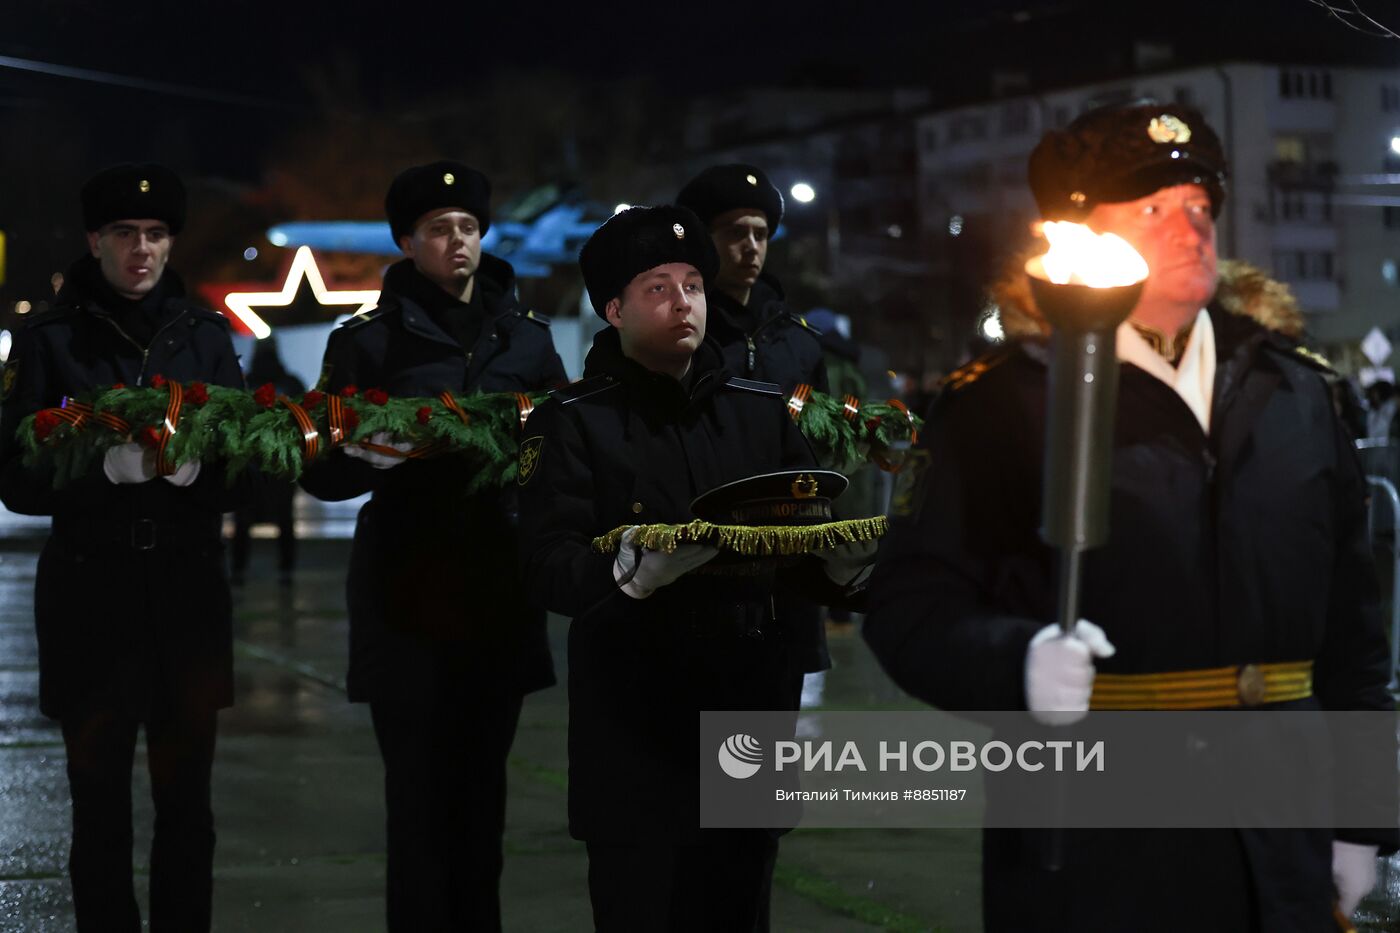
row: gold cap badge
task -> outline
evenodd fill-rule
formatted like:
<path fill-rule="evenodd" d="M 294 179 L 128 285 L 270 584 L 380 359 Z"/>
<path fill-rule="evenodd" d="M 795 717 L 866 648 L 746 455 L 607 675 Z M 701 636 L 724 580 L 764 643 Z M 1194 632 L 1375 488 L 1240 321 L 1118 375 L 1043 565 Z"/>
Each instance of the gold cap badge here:
<path fill-rule="evenodd" d="M 685 230 L 682 224 L 678 222 L 673 224 L 673 233 L 677 239 L 683 240 L 685 236 Z"/>
<path fill-rule="evenodd" d="M 150 191 L 151 187 L 149 180 L 145 179 L 141 179 L 138 184 L 138 188 L 141 193 L 147 193 Z"/>
<path fill-rule="evenodd" d="M 791 491 L 794 498 L 803 499 L 816 497 L 818 490 L 818 483 L 814 476 L 807 474 L 800 474 L 791 485 Z"/>
<path fill-rule="evenodd" d="M 750 185 L 757 186 L 757 180 L 756 176 L 752 174 L 748 174 L 746 176 L 746 180 Z"/>
<path fill-rule="evenodd" d="M 455 183 L 455 177 L 451 172 L 443 174 L 442 178 L 443 182 L 447 185 L 451 185 Z"/>
<path fill-rule="evenodd" d="M 1189 126 L 1185 122 L 1174 116 L 1167 114 L 1163 114 L 1152 119 L 1148 125 L 1147 132 L 1150 138 L 1155 142 L 1161 144 L 1175 143 L 1184 144 L 1191 140 L 1192 132 Z"/>

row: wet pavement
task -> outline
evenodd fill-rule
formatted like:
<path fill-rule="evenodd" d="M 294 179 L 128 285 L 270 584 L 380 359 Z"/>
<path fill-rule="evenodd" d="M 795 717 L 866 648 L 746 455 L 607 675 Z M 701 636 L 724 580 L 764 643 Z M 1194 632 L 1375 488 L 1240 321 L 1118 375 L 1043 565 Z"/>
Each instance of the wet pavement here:
<path fill-rule="evenodd" d="M 215 930 L 356 933 L 383 930 L 384 841 L 379 760 L 366 707 L 346 703 L 342 689 L 346 644 L 342 578 L 348 551 L 348 507 L 320 513 L 303 504 L 303 530 L 320 537 L 304 543 L 294 586 L 276 584 L 271 543 L 256 543 L 249 583 L 236 595 L 237 703 L 222 714 L 213 785 L 218 838 L 215 886 Z M 32 592 L 39 528 L 0 514 L 0 933 L 57 933 L 74 928 L 65 870 L 69 818 L 63 747 L 56 727 L 38 714 Z M 774 929 L 782 931 L 977 931 L 980 904 L 977 833 L 968 831 L 798 830 L 783 839 L 774 894 Z M 566 701 L 561 686 L 528 698 L 511 758 L 506 867 L 502 887 L 507 931 L 589 930 L 585 852 L 564 829 Z M 888 682 L 857 636 L 832 638 L 833 671 L 808 679 L 805 706 L 852 709 L 908 708 L 913 704 Z M 1400 860 L 1385 866 L 1381 885 L 1366 905 L 1364 931 L 1400 930 Z M 151 811 L 143 759 L 138 752 L 135 786 L 138 888 L 143 903 Z M 552 619 L 551 634 L 561 674 L 565 622 Z"/>

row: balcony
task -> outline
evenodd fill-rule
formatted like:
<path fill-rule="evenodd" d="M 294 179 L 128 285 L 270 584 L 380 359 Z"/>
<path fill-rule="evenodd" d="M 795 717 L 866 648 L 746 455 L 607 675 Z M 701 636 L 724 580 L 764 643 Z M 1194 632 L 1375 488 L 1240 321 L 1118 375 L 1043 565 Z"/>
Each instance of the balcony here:
<path fill-rule="evenodd" d="M 1273 161 L 1267 167 L 1267 179 L 1270 186 L 1282 190 L 1332 191 L 1335 187 L 1339 169 L 1336 161 L 1303 162 L 1283 161 Z"/>

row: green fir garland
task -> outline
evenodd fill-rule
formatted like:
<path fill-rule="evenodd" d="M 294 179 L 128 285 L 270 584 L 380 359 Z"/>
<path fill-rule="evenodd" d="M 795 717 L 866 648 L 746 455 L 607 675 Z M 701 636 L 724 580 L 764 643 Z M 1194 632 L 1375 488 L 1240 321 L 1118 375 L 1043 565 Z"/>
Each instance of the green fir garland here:
<path fill-rule="evenodd" d="M 291 482 L 307 468 L 308 452 L 318 461 L 332 452 L 332 405 L 340 409 L 341 444 L 367 443 L 373 434 L 382 432 L 414 445 L 416 455 L 456 455 L 470 464 L 463 474 L 468 494 L 515 481 L 521 416 L 548 395 L 484 394 L 430 398 L 396 398 L 380 390 L 349 387 L 334 400 L 315 390 L 295 400 L 278 397 L 270 384 L 250 392 L 190 382 L 184 386 L 175 432 L 165 438 L 172 389 L 158 376 L 150 387 L 117 386 L 66 399 L 59 408 L 41 410 L 23 420 L 17 430 L 28 467 L 53 469 L 55 489 L 64 486 L 92 470 L 108 448 L 135 440 L 155 448 L 165 439 L 165 459 L 174 466 L 194 459 L 225 464 L 229 482 L 248 467 Z M 848 474 L 870 459 L 888 469 L 897 449 L 914 437 L 921 422 L 897 402 L 861 403 L 811 393 L 795 410 L 799 425 L 823 466 Z M 289 401 L 314 425 L 315 441 L 309 444 Z"/>

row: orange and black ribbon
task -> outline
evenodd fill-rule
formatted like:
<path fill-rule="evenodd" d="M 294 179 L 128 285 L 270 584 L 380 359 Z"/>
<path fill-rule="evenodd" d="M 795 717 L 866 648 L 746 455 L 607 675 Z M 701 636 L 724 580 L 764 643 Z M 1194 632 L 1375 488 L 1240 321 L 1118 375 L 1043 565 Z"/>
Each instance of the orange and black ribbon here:
<path fill-rule="evenodd" d="M 870 435 L 871 449 L 870 459 L 884 472 L 897 473 L 902 469 L 902 462 L 896 463 L 886 458 L 879 450 L 884 446 L 878 443 L 875 432 L 880 419 L 876 418 L 867 423 Z M 915 425 L 915 419 L 912 413 L 902 401 L 893 398 L 888 400 L 886 404 L 904 414 L 910 423 L 910 445 L 917 443 L 918 435 Z"/>
<path fill-rule="evenodd" d="M 535 405 L 528 395 L 521 393 L 515 393 L 519 415 L 519 425 L 522 430 L 529 416 L 533 412 Z"/>
<path fill-rule="evenodd" d="M 799 420 L 803 410 L 813 391 L 812 386 L 807 384 L 798 384 L 794 389 L 792 394 L 787 403 L 788 409 L 795 423 Z"/>
<path fill-rule="evenodd" d="M 918 438 L 918 434 L 916 426 L 916 418 L 904 403 L 898 399 L 891 399 L 887 400 L 887 404 L 904 414 L 908 420 L 910 425 L 910 445 L 917 444 Z"/>
<path fill-rule="evenodd" d="M 397 448 L 368 441 L 362 441 L 355 445 L 365 450 L 376 452 L 386 456 L 411 460 L 422 459 L 435 456 L 443 452 L 445 446 L 441 441 L 436 441 L 405 451 L 398 450 Z"/>
<path fill-rule="evenodd" d="M 315 458 L 319 450 L 319 432 L 313 420 L 305 409 L 285 395 L 278 395 L 277 400 L 288 409 L 302 434 L 302 442 L 303 462 L 309 462 Z"/>
<path fill-rule="evenodd" d="M 339 395 L 329 394 L 325 398 L 327 410 L 328 431 L 330 443 L 333 447 L 343 444 L 348 438 L 350 432 L 345 429 L 345 411 L 343 401 Z"/>
<path fill-rule="evenodd" d="M 83 428 L 90 419 L 118 434 L 127 435 L 131 430 L 130 424 L 116 415 L 109 412 L 95 412 L 91 405 L 65 397 L 58 408 L 46 410 L 77 429 Z"/>
<path fill-rule="evenodd" d="M 843 416 L 848 421 L 854 422 L 857 418 L 859 414 L 859 399 L 852 395 L 845 395 L 843 402 Z"/>
<path fill-rule="evenodd" d="M 438 398 L 447 409 L 457 416 L 463 425 L 470 425 L 470 417 L 456 400 L 450 391 L 444 391 L 439 394 Z"/>
<path fill-rule="evenodd" d="M 170 439 L 176 434 L 183 401 L 184 390 L 179 382 L 171 380 L 166 383 L 169 395 L 164 423 L 157 448 L 156 467 L 158 476 L 169 476 L 175 472 L 176 467 L 167 457 L 167 449 Z"/>

